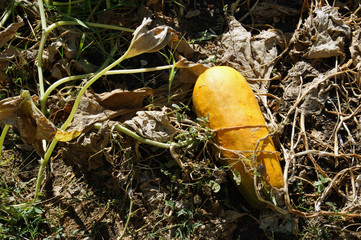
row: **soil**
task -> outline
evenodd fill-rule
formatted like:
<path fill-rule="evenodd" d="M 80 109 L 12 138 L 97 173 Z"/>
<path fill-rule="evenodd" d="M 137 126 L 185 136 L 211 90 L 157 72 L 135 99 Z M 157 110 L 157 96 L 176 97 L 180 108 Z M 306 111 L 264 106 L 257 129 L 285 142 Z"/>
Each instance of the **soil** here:
<path fill-rule="evenodd" d="M 105 0 L 96 5 L 89 4 L 96 13 L 87 18 L 81 14 L 87 5 L 75 4 L 72 9 L 59 7 L 46 10 L 49 23 L 61 19 L 70 11 L 73 18 L 136 29 L 147 16 L 153 19 L 150 28 L 163 25 L 171 27 L 190 44 L 194 51 L 186 59 L 195 63 L 238 66 L 237 70 L 247 72 L 235 56 L 223 62 L 220 55 L 226 56 L 229 49 L 222 36 L 230 31 L 230 17 L 234 17 L 256 40 L 259 33 L 272 29 L 282 39 L 276 46 L 277 53 L 271 74 L 267 77 L 247 76 L 257 96 L 282 159 L 281 165 L 286 173 L 287 189 L 283 191 L 279 207 L 288 214 L 282 214 L 273 209 L 259 210 L 252 208 L 239 192 L 225 167 L 218 163 L 212 140 L 198 141 L 187 147 L 171 150 L 140 143 L 133 138 L 106 127 L 95 129 L 88 126 L 79 137 L 71 141 L 58 143 L 47 166 L 42 185 L 40 201 L 35 204 L 42 212 L 23 218 L 11 214 L 11 206 L 33 201 L 40 159 L 33 147 L 24 144 L 19 129 L 12 127 L 5 140 L 0 167 L 1 180 L 0 219 L 0 236 L 7 239 L 225 239 L 359 239 L 360 211 L 359 207 L 361 170 L 360 165 L 360 82 L 358 53 L 351 53 L 361 16 L 354 1 L 263 1 L 148 1 L 110 1 L 113 7 L 106 11 Z M 169 91 L 169 70 L 141 74 L 104 76 L 92 86 L 87 96 L 90 107 L 99 107 L 91 102 L 103 93 L 121 89 L 131 92 L 131 97 L 124 103 L 135 107 L 116 109 L 118 116 L 109 120 L 122 122 L 132 119 L 138 110 L 167 112 L 170 125 L 178 132 L 191 132 L 190 128 L 198 126 L 191 99 L 195 78 L 184 78 L 178 70 Z M 77 45 L 82 37 L 82 28 L 76 26 L 57 29 L 50 34 L 46 44 L 48 58 L 44 58 L 44 77 L 48 86 L 57 80 L 56 73 L 62 76 L 84 74 L 84 71 L 68 66 L 79 59 L 84 59 L 95 66 L 100 66 L 106 59 L 114 44 L 118 47 L 112 61 L 125 52 L 132 38 L 131 33 L 98 32 L 83 30 L 87 35 L 84 48 L 78 57 L 64 57 L 74 36 Z M 17 35 L 1 49 L 3 56 L 6 48 L 25 49 L 26 43 L 29 51 L 20 51 L 1 71 L 8 76 L 1 81 L 1 98 L 17 96 L 22 89 L 28 89 L 33 94 L 37 94 L 37 79 L 36 54 L 30 55 L 31 51 L 37 51 L 42 31 L 33 28 L 39 25 L 40 16 L 34 1 L 35 7 L 16 5 L 15 13 L 23 18 L 25 27 L 19 28 Z M 307 57 L 314 53 L 311 46 L 318 44 L 313 36 L 318 34 L 316 10 L 327 6 L 338 11 L 339 19 L 329 18 L 329 23 L 340 24 L 331 31 L 330 38 L 343 52 L 325 57 Z M 49 97 L 47 107 L 52 111 L 46 116 L 59 128 L 69 114 L 78 85 L 71 83 Z M 168 46 L 159 52 L 143 54 L 127 60 L 117 67 L 128 69 L 166 65 L 173 62 L 165 57 L 175 51 Z M 23 229 L 37 222 L 35 234 L 28 230 L 13 232 L 5 220 L 10 218 Z M 315 18 L 308 29 L 305 22 L 311 15 Z M 151 94 L 138 94 L 143 88 L 151 89 Z M 4 11 L 8 8 L 4 1 L 0 1 L 0 9 Z M 50 53 L 51 44 L 62 46 Z M 211 56 L 217 56 L 216 62 L 209 61 Z M 176 160 L 186 164 L 182 169 Z M 330 51 L 317 54 L 334 54 Z M 12 23 L 9 18 L 5 27 Z M 266 95 L 266 101 L 260 100 Z"/>

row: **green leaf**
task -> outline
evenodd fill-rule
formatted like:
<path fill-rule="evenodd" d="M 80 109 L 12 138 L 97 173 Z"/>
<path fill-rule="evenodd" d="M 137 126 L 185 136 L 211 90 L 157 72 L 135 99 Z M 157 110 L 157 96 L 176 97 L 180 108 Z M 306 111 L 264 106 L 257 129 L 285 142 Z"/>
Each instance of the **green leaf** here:
<path fill-rule="evenodd" d="M 74 20 L 80 25 L 87 29 L 89 29 L 89 27 L 82 21 L 76 18 Z"/>

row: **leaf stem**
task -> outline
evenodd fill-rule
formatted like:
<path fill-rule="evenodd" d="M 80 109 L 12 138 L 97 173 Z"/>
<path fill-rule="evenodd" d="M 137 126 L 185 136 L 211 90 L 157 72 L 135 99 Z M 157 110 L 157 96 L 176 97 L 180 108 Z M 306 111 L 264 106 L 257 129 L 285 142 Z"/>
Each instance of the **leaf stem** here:
<path fill-rule="evenodd" d="M 55 147 L 58 141 L 55 139 L 53 139 L 45 153 L 44 158 L 41 159 L 36 185 L 34 197 L 35 202 L 37 200 L 38 200 L 41 189 L 41 185 L 43 178 L 44 171 L 48 162 Z"/>
<path fill-rule="evenodd" d="M 45 110 L 45 103 L 51 92 L 56 89 L 59 85 L 64 84 L 70 81 L 82 79 L 93 76 L 97 73 L 88 73 L 90 74 L 85 74 L 67 77 L 60 79 L 51 85 L 45 92 L 42 98 L 40 99 L 41 103 L 41 109 L 43 113 Z M 165 70 L 173 67 L 173 65 L 167 65 L 163 66 L 153 67 L 148 68 L 130 69 L 114 70 L 110 70 L 104 73 L 103 75 L 109 75 L 124 74 L 128 74 L 141 73 L 155 71 Z"/>
<path fill-rule="evenodd" d="M 40 43 L 39 47 L 38 56 L 38 61 L 37 66 L 38 70 L 39 86 L 39 93 L 40 99 L 44 99 L 45 92 L 44 89 L 44 84 L 43 73 L 42 64 L 43 66 L 42 56 L 44 49 L 47 37 L 51 31 L 58 27 L 66 25 L 81 25 L 81 24 L 75 21 L 59 21 L 57 22 L 52 24 L 47 27 L 43 24 L 43 32 Z M 85 22 L 85 24 L 91 27 L 96 27 L 108 29 L 124 31 L 129 32 L 134 32 L 134 30 L 128 28 L 112 25 L 96 23 Z M 41 110 L 44 114 L 46 110 L 45 107 L 45 103 L 42 103 L 41 108 Z M 42 23 L 42 25 L 45 20 L 43 22 L 43 15 L 45 19 L 45 14 L 41 14 Z M 42 0 L 39 0 L 39 8 L 41 4 L 42 6 Z M 40 7 L 40 12 L 42 11 Z"/>
<path fill-rule="evenodd" d="M 143 137 L 138 135 L 138 134 L 122 125 L 118 123 L 115 123 L 113 127 L 117 131 L 125 134 L 129 136 L 142 143 L 151 145 L 156 147 L 168 149 L 172 146 L 177 148 L 182 147 L 184 147 L 191 144 L 195 140 L 192 138 L 190 138 L 184 141 L 181 141 L 176 143 L 172 142 L 168 143 L 164 143 L 149 139 Z M 102 123 L 96 123 L 92 126 L 96 129 L 99 129 L 102 125 Z"/>
<path fill-rule="evenodd" d="M 118 123 L 117 122 L 114 126 L 114 129 L 127 135 L 142 143 L 144 143 L 161 148 L 166 148 L 166 149 L 170 148 L 171 144 L 167 143 L 163 143 L 148 139 L 140 136 L 134 132 L 123 126 Z"/>
<path fill-rule="evenodd" d="M 15 8 L 18 4 L 16 1 L 12 0 L 8 5 L 9 7 L 10 8 L 6 9 L 0 22 L 0 28 L 2 28 L 5 24 L 5 23 L 10 16 L 13 12 Z"/>
<path fill-rule="evenodd" d="M 129 211 L 128 217 L 125 224 L 122 234 L 116 239 L 119 240 L 123 239 L 124 235 L 125 237 L 126 231 L 127 230 L 130 220 L 132 213 L 133 215 L 132 211 L 133 203 L 134 202 L 132 198 L 130 198 L 130 202 Z"/>
<path fill-rule="evenodd" d="M 6 124 L 3 129 L 0 137 L 0 160 L 1 158 L 1 154 L 3 146 L 4 141 L 7 133 L 9 129 L 9 126 L 11 125 Z"/>
<path fill-rule="evenodd" d="M 38 0 L 39 10 L 41 18 L 41 23 L 43 31 L 44 30 L 47 28 L 46 19 L 44 7 L 43 2 L 42 0 Z"/>

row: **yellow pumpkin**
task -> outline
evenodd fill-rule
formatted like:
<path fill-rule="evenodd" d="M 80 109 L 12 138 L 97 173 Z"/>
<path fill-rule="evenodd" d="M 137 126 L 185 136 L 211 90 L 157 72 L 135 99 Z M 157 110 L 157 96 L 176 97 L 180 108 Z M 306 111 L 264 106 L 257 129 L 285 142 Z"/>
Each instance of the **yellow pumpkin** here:
<path fill-rule="evenodd" d="M 250 86 L 241 74 L 232 68 L 224 66 L 217 66 L 207 70 L 199 76 L 195 85 L 193 93 L 193 103 L 197 117 L 209 117 L 209 127 L 216 131 L 216 138 L 221 150 L 221 163 L 227 165 L 234 171 L 238 172 L 241 178 L 238 187 L 245 198 L 253 207 L 260 208 L 264 207 L 264 203 L 258 200 L 254 186 L 254 176 L 256 171 L 260 175 L 266 188 L 274 187 L 279 188 L 283 188 L 283 175 L 279 160 L 279 153 L 277 153 L 273 142 L 269 134 L 265 121 L 258 103 Z"/>

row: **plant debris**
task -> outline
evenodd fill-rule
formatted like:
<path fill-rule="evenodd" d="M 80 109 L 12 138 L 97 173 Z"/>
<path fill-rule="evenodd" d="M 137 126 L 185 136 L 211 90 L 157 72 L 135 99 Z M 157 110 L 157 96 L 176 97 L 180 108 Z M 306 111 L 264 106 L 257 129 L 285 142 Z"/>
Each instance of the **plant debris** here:
<path fill-rule="evenodd" d="M 175 127 L 170 124 L 170 121 L 167 115 L 167 113 L 164 108 L 162 111 L 138 111 L 136 116 L 131 119 L 123 123 L 129 126 L 142 136 L 146 138 L 153 139 L 157 141 L 163 142 L 170 141 L 172 137 L 176 132 Z"/>
<path fill-rule="evenodd" d="M 0 32 L 0 48 L 1 48 L 10 40 L 14 37 L 17 31 L 20 27 L 24 26 L 24 23 L 22 18 L 18 17 L 18 21 L 17 23 L 13 23 L 9 25 L 6 29 Z"/>

